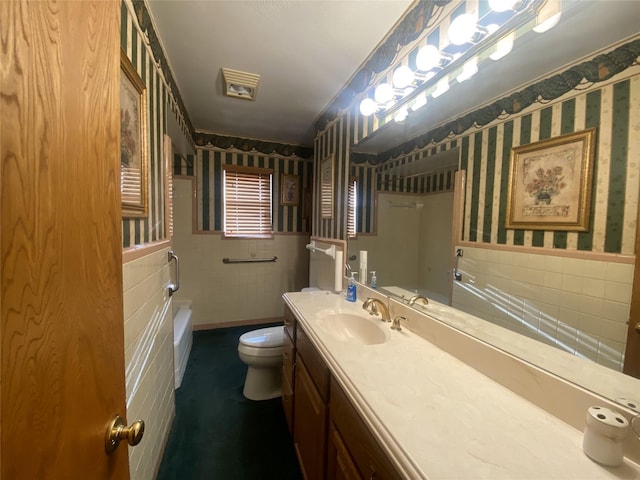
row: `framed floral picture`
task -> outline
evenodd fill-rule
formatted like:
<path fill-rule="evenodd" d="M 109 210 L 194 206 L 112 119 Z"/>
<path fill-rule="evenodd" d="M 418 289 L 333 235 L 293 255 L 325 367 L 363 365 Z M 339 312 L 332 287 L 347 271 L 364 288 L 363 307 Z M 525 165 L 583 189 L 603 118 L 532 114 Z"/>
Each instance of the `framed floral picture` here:
<path fill-rule="evenodd" d="M 148 175 L 147 122 L 147 92 L 143 82 L 128 58 L 125 52 L 121 50 L 120 103 L 121 200 L 123 217 L 146 217 L 148 213 L 148 197 L 147 193 Z"/>
<path fill-rule="evenodd" d="M 286 205 L 293 206 L 298 205 L 300 196 L 300 178 L 298 175 L 286 174 L 281 174 L 281 182 L 280 186 L 281 190 L 281 204 Z"/>
<path fill-rule="evenodd" d="M 589 225 L 596 130 L 591 129 L 512 148 L 511 157 L 505 227 L 509 229 L 579 231 L 588 231 Z"/>

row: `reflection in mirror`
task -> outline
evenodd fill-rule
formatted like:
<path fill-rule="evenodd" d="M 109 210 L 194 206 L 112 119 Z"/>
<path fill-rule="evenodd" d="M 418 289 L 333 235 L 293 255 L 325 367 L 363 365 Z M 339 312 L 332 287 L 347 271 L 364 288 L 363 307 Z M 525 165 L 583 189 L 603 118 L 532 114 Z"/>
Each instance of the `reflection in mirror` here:
<path fill-rule="evenodd" d="M 368 272 L 376 271 L 378 288 L 391 292 L 396 287 L 396 292 L 407 291 L 409 296 L 418 293 L 442 303 L 449 304 L 451 293 L 450 271 L 453 236 L 452 232 L 454 212 L 454 171 L 457 167 L 460 153 L 456 147 L 436 155 L 382 170 L 378 175 L 377 181 L 375 230 L 372 234 L 360 234 L 348 242 L 348 256 L 351 268 L 358 269 L 361 250 L 367 252 Z M 370 284 L 370 279 L 358 278 L 363 283 Z"/>
<path fill-rule="evenodd" d="M 323 159 L 322 159 L 320 172 L 321 208 L 321 217 L 324 219 L 332 218 L 333 216 L 333 156 Z"/>
<path fill-rule="evenodd" d="M 468 215 L 478 198 L 466 198 L 463 191 L 454 193 L 453 184 L 445 192 L 413 193 L 407 185 L 420 184 L 420 176 L 429 177 L 434 172 L 412 172 L 410 180 L 378 166 L 374 228 L 370 234 L 360 234 L 348 242 L 348 257 L 351 268 L 358 270 L 361 251 L 367 251 L 368 271 L 375 271 L 380 292 L 407 303 L 412 294 L 419 293 L 430 299 L 429 305 L 413 307 L 540 367 L 612 400 L 627 398 L 637 401 L 640 396 L 640 381 L 620 373 L 624 356 L 625 324 L 617 319 L 628 316 L 633 263 L 626 258 L 553 256 L 546 252 L 494 245 L 480 245 L 476 243 L 454 241 L 454 204 L 464 205 L 466 211 L 459 222 L 462 229 L 469 229 Z M 462 281 L 453 282 L 451 277 L 456 248 L 462 248 L 463 256 L 458 258 Z M 609 299 L 595 298 L 599 291 L 602 297 L 606 290 Z M 620 341 L 611 341 L 610 336 L 616 336 Z"/>
<path fill-rule="evenodd" d="M 449 304 L 450 290 L 449 286 L 450 256 L 452 237 L 453 192 L 443 192 L 429 195 L 390 193 L 379 193 L 377 201 L 378 208 L 377 235 L 366 236 L 361 234 L 356 239 L 350 240 L 348 246 L 349 258 L 360 258 L 360 251 L 367 251 L 368 271 L 376 271 L 378 288 L 390 290 L 394 287 L 399 287 L 413 294 L 418 293 L 443 303 Z M 351 267 L 358 270 L 360 260 L 351 262 Z M 365 283 L 370 283 L 370 277 Z"/>

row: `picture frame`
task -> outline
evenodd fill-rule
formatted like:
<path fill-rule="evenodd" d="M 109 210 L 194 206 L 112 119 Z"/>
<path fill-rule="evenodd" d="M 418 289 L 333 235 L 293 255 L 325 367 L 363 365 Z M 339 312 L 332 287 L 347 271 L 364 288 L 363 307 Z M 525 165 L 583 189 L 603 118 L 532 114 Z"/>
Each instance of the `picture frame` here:
<path fill-rule="evenodd" d="M 281 180 L 280 184 L 281 194 L 281 204 L 287 206 L 295 206 L 299 204 L 300 192 L 300 178 L 298 175 L 290 174 L 281 174 Z"/>
<path fill-rule="evenodd" d="M 121 49 L 120 102 L 120 146 L 121 168 L 121 194 L 122 214 L 123 218 L 143 218 L 148 216 L 148 138 L 147 89 L 125 52 Z"/>
<path fill-rule="evenodd" d="M 321 161 L 320 168 L 320 186 L 321 200 L 320 204 L 321 208 L 321 218 L 325 219 L 329 219 L 333 218 L 333 157 L 328 157 Z"/>
<path fill-rule="evenodd" d="M 573 231 L 583 232 L 589 229 L 592 189 L 592 182 L 596 135 L 596 128 L 585 130 L 513 148 L 511 152 L 508 195 L 506 209 L 505 228 L 510 229 Z"/>

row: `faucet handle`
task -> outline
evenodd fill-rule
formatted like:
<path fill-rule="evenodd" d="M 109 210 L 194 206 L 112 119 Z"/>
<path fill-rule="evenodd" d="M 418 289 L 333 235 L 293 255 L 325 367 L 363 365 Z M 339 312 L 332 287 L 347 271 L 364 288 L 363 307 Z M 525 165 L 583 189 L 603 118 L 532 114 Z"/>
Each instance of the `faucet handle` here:
<path fill-rule="evenodd" d="M 401 331 L 402 330 L 401 323 L 402 320 L 407 321 L 409 320 L 406 317 L 402 316 L 396 316 L 393 320 L 390 328 L 393 330 Z"/>

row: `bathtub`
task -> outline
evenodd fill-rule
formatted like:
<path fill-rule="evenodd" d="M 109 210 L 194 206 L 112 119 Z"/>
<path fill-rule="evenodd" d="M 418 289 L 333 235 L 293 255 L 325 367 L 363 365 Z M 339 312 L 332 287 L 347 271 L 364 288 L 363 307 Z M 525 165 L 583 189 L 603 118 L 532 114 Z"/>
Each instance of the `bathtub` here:
<path fill-rule="evenodd" d="M 173 307 L 174 315 L 174 357 L 175 379 L 175 390 L 180 387 L 186 368 L 192 345 L 192 313 L 190 301 L 174 301 Z"/>

